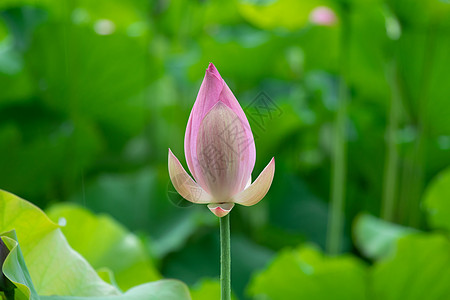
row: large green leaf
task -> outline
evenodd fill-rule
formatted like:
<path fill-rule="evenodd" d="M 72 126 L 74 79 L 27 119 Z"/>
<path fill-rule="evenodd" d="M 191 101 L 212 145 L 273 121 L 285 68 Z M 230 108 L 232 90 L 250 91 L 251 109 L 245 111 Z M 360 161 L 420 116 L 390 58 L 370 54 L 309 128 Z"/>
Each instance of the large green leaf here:
<path fill-rule="evenodd" d="M 111 285 L 103 281 L 83 257 L 71 248 L 58 225 L 54 223 L 38 208 L 26 201 L 4 191 L 0 190 L 0 232 L 5 232 L 1 237 L 9 251 L 2 269 L 3 274 L 16 286 L 16 300 L 50 299 L 57 300 L 87 300 L 93 297 L 97 300 L 132 300 L 136 299 L 173 300 L 190 299 L 189 291 L 184 283 L 174 280 L 162 280 L 144 284 L 133 288 L 122 294 Z M 115 258 L 126 261 L 126 252 Z M 101 246 L 100 242 L 95 240 L 96 246 Z M 13 233 L 17 232 L 17 238 Z M 118 249 L 122 246 L 117 244 Z"/>
<path fill-rule="evenodd" d="M 121 289 L 126 290 L 136 285 L 155 280 L 161 278 L 153 264 L 141 240 L 131 233 L 119 223 L 107 215 L 101 215 L 97 216 L 85 209 L 76 205 L 70 204 L 60 204 L 52 207 L 47 211 L 48 216 L 55 222 L 63 222 L 65 225 L 61 229 L 71 246 L 85 258 L 95 269 L 108 268 L 114 273 L 114 278 Z"/>
<path fill-rule="evenodd" d="M 331 294 L 333 299 L 366 299 L 367 292 L 366 275 L 366 269 L 364 265 L 355 258 L 350 256 L 326 257 L 316 249 L 306 246 L 298 249 L 281 252 L 268 269 L 255 276 L 249 288 L 249 293 L 259 299 L 330 299 Z"/>
<path fill-rule="evenodd" d="M 358 217 L 354 225 L 353 232 L 356 245 L 364 255 L 370 258 L 377 259 L 384 257 L 395 250 L 396 242 L 402 237 L 418 231 L 411 228 L 405 227 L 387 222 L 367 214 L 364 214 Z"/>
<path fill-rule="evenodd" d="M 0 190 L 0 232 L 15 230 L 32 280 L 37 293 L 41 295 L 58 295 L 91 296 L 114 295 L 119 294 L 117 289 L 101 280 L 93 268 L 89 265 L 87 261 L 71 248 L 58 225 L 52 222 L 40 209 L 28 202 L 10 193 Z"/>
<path fill-rule="evenodd" d="M 449 299 L 450 291 L 450 241 L 446 237 L 436 234 L 419 234 L 405 237 L 399 240 L 395 255 L 375 265 L 372 271 L 372 289 L 371 293 L 375 299 L 386 300 L 394 299 L 417 300 L 425 299 L 430 300 Z"/>
<path fill-rule="evenodd" d="M 181 282 L 174 280 L 163 280 L 145 284 L 136 287 L 121 295 L 115 295 L 90 298 L 92 297 L 62 296 L 38 296 L 35 290 L 29 274 L 14 231 L 3 233 L 1 237 L 10 251 L 3 265 L 3 272 L 14 284 L 17 288 L 15 291 L 15 300 L 37 300 L 41 299 L 56 300 L 87 300 L 91 299 L 102 300 L 139 300 L 143 299 L 162 300 L 170 300 L 191 299 L 187 287 Z"/>
<path fill-rule="evenodd" d="M 425 193 L 424 200 L 423 204 L 428 216 L 429 223 L 435 228 L 442 228 L 450 230 L 450 168 L 447 168 L 438 175 L 433 180 L 428 187 Z"/>

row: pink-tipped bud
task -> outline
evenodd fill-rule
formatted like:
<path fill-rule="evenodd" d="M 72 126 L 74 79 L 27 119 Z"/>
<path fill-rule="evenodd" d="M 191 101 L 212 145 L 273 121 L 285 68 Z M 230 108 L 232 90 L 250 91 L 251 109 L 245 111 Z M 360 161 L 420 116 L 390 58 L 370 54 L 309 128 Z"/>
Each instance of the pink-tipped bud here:
<path fill-rule="evenodd" d="M 254 140 L 248 121 L 241 107 L 235 97 L 222 78 L 214 65 L 210 63 L 206 73 L 195 103 L 191 112 L 186 131 L 185 140 L 185 153 L 188 166 L 198 184 L 220 202 L 227 202 L 232 195 L 243 190 L 249 179 L 255 163 L 256 155 Z"/>
<path fill-rule="evenodd" d="M 218 217 L 226 216 L 232 208 L 235 202 L 246 206 L 255 204 L 263 198 L 271 185 L 274 173 L 274 163 L 273 159 L 254 183 L 250 185 L 252 172 L 254 167 L 256 156 L 255 144 L 249 123 L 239 103 L 213 64 L 210 62 L 189 118 L 185 135 L 185 149 L 186 161 L 195 181 L 188 175 L 174 155 L 169 151 L 169 174 L 176 190 L 186 199 L 195 203 L 210 203 L 209 208 Z"/>

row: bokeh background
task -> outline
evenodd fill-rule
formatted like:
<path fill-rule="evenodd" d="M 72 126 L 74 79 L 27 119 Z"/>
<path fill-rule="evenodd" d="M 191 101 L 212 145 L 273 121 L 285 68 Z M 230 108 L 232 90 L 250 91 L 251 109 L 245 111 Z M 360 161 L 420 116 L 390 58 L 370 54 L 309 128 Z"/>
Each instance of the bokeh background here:
<path fill-rule="evenodd" d="M 47 209 L 69 202 L 98 214 L 107 214 L 138 235 L 156 276 L 181 279 L 191 287 L 194 299 L 214 299 L 218 289 L 219 263 L 218 221 L 205 206 L 191 205 L 178 197 L 168 179 L 167 152 L 169 146 L 185 166 L 183 144 L 186 123 L 208 63 L 213 62 L 249 115 L 263 95 L 270 105 L 262 108 L 263 118 L 249 118 L 256 140 L 257 157 L 254 178 L 275 155 L 277 166 L 274 182 L 265 199 L 254 207 L 235 207 L 232 212 L 233 290 L 239 299 L 360 299 L 424 299 L 449 299 L 450 225 L 450 145 L 450 4 L 446 1 L 369 0 L 363 1 L 249 0 L 233 1 L 194 0 L 1 0 L 0 11 L 0 187 Z M 68 239 L 76 250 L 78 241 Z"/>

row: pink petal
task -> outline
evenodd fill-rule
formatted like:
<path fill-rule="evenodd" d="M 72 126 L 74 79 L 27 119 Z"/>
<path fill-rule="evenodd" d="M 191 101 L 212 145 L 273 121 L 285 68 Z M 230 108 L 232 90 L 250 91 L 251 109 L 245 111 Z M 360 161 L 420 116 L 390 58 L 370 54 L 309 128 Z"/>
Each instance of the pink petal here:
<path fill-rule="evenodd" d="M 260 174 L 256 180 L 247 188 L 243 191 L 233 197 L 233 202 L 246 206 L 250 206 L 255 204 L 259 202 L 266 194 L 271 186 L 274 175 L 275 169 L 275 162 L 273 157 L 270 162 Z"/>
<path fill-rule="evenodd" d="M 237 116 L 244 126 L 240 133 L 241 139 L 241 143 L 245 143 L 247 149 L 243 150 L 242 161 L 241 168 L 246 170 L 245 175 L 241 179 L 244 181 L 239 183 L 239 186 L 246 183 L 254 167 L 256 156 L 255 146 L 250 126 L 246 117 L 241 107 L 233 94 L 220 75 L 214 65 L 210 63 L 205 75 L 204 79 L 190 115 L 186 130 L 185 139 L 185 150 L 186 160 L 189 168 L 194 177 L 203 188 L 207 189 L 201 175 L 205 170 L 199 165 L 198 160 L 197 146 L 198 140 L 198 132 L 204 118 L 217 103 L 221 102 L 231 109 Z"/>
<path fill-rule="evenodd" d="M 238 117 L 243 125 L 243 129 L 240 133 L 240 138 L 242 146 L 242 155 L 241 168 L 247 172 L 242 178 L 244 181 L 240 184 L 246 184 L 250 178 L 255 164 L 256 158 L 256 152 L 254 140 L 252 132 L 248 121 L 246 117 L 244 112 L 233 94 L 224 81 L 224 87 L 220 96 L 219 100 L 228 106 Z"/>
<path fill-rule="evenodd" d="M 199 186 L 187 173 L 179 161 L 174 155 L 169 148 L 168 163 L 169 175 L 174 187 L 181 196 L 187 200 L 194 203 L 202 203 L 204 204 L 213 202 L 212 197 Z"/>
<path fill-rule="evenodd" d="M 198 130 L 203 119 L 210 110 L 219 100 L 219 96 L 223 88 L 224 82 L 217 70 L 212 63 L 210 63 L 204 78 L 195 102 L 190 114 L 186 130 L 185 137 L 184 147 L 186 159 L 189 169 L 197 181 L 197 174 L 199 168 L 196 163 L 197 159 L 197 155 L 195 151 L 196 147 Z"/>
<path fill-rule="evenodd" d="M 223 217 L 227 215 L 231 210 L 234 206 L 234 203 L 222 203 L 218 204 L 214 203 L 215 204 L 208 204 L 208 207 L 212 213 L 216 215 L 218 217 Z"/>
<path fill-rule="evenodd" d="M 200 127 L 198 134 L 197 149 L 198 165 L 202 167 L 201 172 L 197 172 L 197 180 L 200 186 L 212 195 L 216 203 L 228 202 L 231 197 L 243 190 L 251 174 L 251 170 L 248 167 L 249 151 L 244 130 L 244 126 L 238 116 L 227 106 L 219 101 L 210 111 L 205 117 Z"/>

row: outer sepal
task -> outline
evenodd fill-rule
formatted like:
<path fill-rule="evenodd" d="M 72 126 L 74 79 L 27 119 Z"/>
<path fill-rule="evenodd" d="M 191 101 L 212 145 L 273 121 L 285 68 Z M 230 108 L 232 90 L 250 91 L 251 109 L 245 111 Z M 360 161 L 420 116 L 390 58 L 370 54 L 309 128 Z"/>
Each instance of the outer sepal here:
<path fill-rule="evenodd" d="M 168 163 L 169 175 L 173 185 L 177 191 L 182 197 L 191 202 L 196 203 L 204 204 L 213 202 L 212 197 L 199 186 L 187 173 L 179 161 L 175 156 L 169 148 Z"/>
<path fill-rule="evenodd" d="M 272 183 L 274 175 L 275 169 L 275 161 L 273 157 L 269 163 L 254 182 L 247 188 L 233 197 L 233 202 L 246 206 L 250 206 L 257 203 L 265 196 L 269 189 Z"/>

